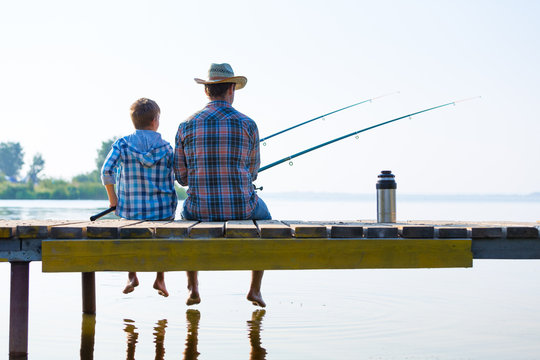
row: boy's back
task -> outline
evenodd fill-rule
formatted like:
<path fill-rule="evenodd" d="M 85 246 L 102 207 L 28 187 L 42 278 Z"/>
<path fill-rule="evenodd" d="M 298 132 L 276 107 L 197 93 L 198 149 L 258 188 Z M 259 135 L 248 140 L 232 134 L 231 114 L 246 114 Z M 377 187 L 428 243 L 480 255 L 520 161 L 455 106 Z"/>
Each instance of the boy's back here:
<path fill-rule="evenodd" d="M 172 170 L 173 150 L 170 144 L 161 138 L 160 133 L 150 130 L 137 130 L 132 134 L 119 139 L 115 142 L 103 166 L 102 175 L 104 183 L 117 183 L 117 189 L 118 201 L 116 214 L 122 218 L 144 220 L 161 220 L 173 217 L 176 211 L 177 199 L 174 187 L 174 174 Z"/>
<path fill-rule="evenodd" d="M 155 101 L 145 98 L 141 98 L 131 105 L 130 116 L 136 131 L 132 134 L 119 139 L 114 143 L 102 167 L 102 181 L 106 188 L 111 208 L 116 205 L 116 214 L 123 218 L 137 220 L 165 220 L 174 218 L 177 204 L 177 198 L 174 185 L 173 156 L 173 149 L 167 141 L 163 140 L 157 131 L 160 123 L 160 109 Z"/>

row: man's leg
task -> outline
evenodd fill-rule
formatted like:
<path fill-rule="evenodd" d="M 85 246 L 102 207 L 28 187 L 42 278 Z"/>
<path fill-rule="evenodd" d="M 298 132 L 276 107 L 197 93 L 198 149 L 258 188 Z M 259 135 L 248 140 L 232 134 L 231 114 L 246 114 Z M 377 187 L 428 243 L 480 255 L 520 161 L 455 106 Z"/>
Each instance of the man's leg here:
<path fill-rule="evenodd" d="M 272 218 L 267 206 L 263 200 L 259 196 L 257 204 L 250 218 L 248 219 L 253 220 L 271 220 Z"/>
<path fill-rule="evenodd" d="M 157 272 L 156 274 L 156 278 L 153 287 L 154 289 L 158 290 L 158 294 L 168 298 L 169 294 L 166 288 L 164 277 L 164 273 L 162 272 Z"/>
<path fill-rule="evenodd" d="M 261 290 L 262 280 L 264 273 L 261 269 L 256 271 L 252 271 L 252 278 L 249 293 L 248 291 L 247 299 L 252 302 L 255 306 L 265 307 L 266 305 L 262 297 Z M 250 219 L 253 220 L 271 220 L 271 215 L 264 201 L 259 197 L 257 205 Z"/>
<path fill-rule="evenodd" d="M 186 302 L 188 306 L 200 303 L 201 301 L 199 293 L 198 284 L 198 272 L 196 271 L 187 271 L 188 284 L 189 296 Z"/>
<path fill-rule="evenodd" d="M 259 270 L 255 271 L 252 271 L 252 278 L 249 292 L 247 296 L 247 299 L 252 302 L 255 306 L 265 307 L 266 305 L 262 297 L 261 290 L 262 280 L 264 272 L 265 271 Z"/>

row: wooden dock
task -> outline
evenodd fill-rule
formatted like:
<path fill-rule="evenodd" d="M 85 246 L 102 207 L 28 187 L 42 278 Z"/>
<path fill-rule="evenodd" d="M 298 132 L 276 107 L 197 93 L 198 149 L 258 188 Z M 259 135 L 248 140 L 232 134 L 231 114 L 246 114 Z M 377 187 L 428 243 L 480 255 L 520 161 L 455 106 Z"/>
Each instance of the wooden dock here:
<path fill-rule="evenodd" d="M 29 261 L 42 261 L 42 272 L 82 272 L 83 313 L 95 313 L 95 271 L 156 271 L 223 270 L 345 269 L 471 267 L 474 259 L 540 259 L 540 243 L 538 223 L 452 222 L 414 221 L 392 224 L 382 224 L 371 221 L 239 221 L 217 222 L 178 221 L 160 222 L 125 220 L 102 220 L 94 222 L 61 220 L 48 220 L 10 221 L 0 220 L 0 261 L 11 262 L 10 329 L 10 354 L 23 354 L 27 353 Z"/>

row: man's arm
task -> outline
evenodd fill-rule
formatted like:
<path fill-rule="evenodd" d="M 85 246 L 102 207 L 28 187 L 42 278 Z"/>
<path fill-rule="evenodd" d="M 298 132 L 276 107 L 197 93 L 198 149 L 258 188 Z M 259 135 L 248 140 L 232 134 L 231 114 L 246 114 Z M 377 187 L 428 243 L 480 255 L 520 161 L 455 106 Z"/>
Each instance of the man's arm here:
<path fill-rule="evenodd" d="M 181 139 L 181 132 L 180 127 L 175 138 L 175 143 L 174 160 L 173 164 L 176 181 L 183 186 L 187 186 L 188 184 L 187 173 L 187 169 L 185 155 L 183 145 Z"/>
<path fill-rule="evenodd" d="M 253 123 L 253 129 L 251 133 L 251 149 L 249 153 L 249 157 L 248 164 L 250 173 L 252 177 L 252 181 L 255 181 L 257 179 L 258 171 L 260 167 L 260 151 L 259 136 L 258 129 L 255 123 Z"/>

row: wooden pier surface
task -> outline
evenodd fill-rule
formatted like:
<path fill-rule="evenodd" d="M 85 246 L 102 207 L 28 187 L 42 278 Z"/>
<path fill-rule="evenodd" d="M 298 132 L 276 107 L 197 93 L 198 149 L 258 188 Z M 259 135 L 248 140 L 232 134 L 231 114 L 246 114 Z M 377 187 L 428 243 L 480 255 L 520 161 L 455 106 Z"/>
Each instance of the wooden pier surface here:
<path fill-rule="evenodd" d="M 382 224 L 371 221 L 239 221 L 216 222 L 176 221 L 161 222 L 128 220 L 71 221 L 67 220 L 29 220 L 25 221 L 0 221 L 0 258 L 4 261 L 44 261 L 43 271 L 76 271 L 127 270 L 148 271 L 201 270 L 278 269 L 439 267 L 471 266 L 470 260 L 463 256 L 462 250 L 469 246 L 470 259 L 540 259 L 539 229 L 536 223 L 460 222 L 413 221 L 392 224 Z M 154 256 L 151 260 L 148 254 L 154 252 Z"/>

